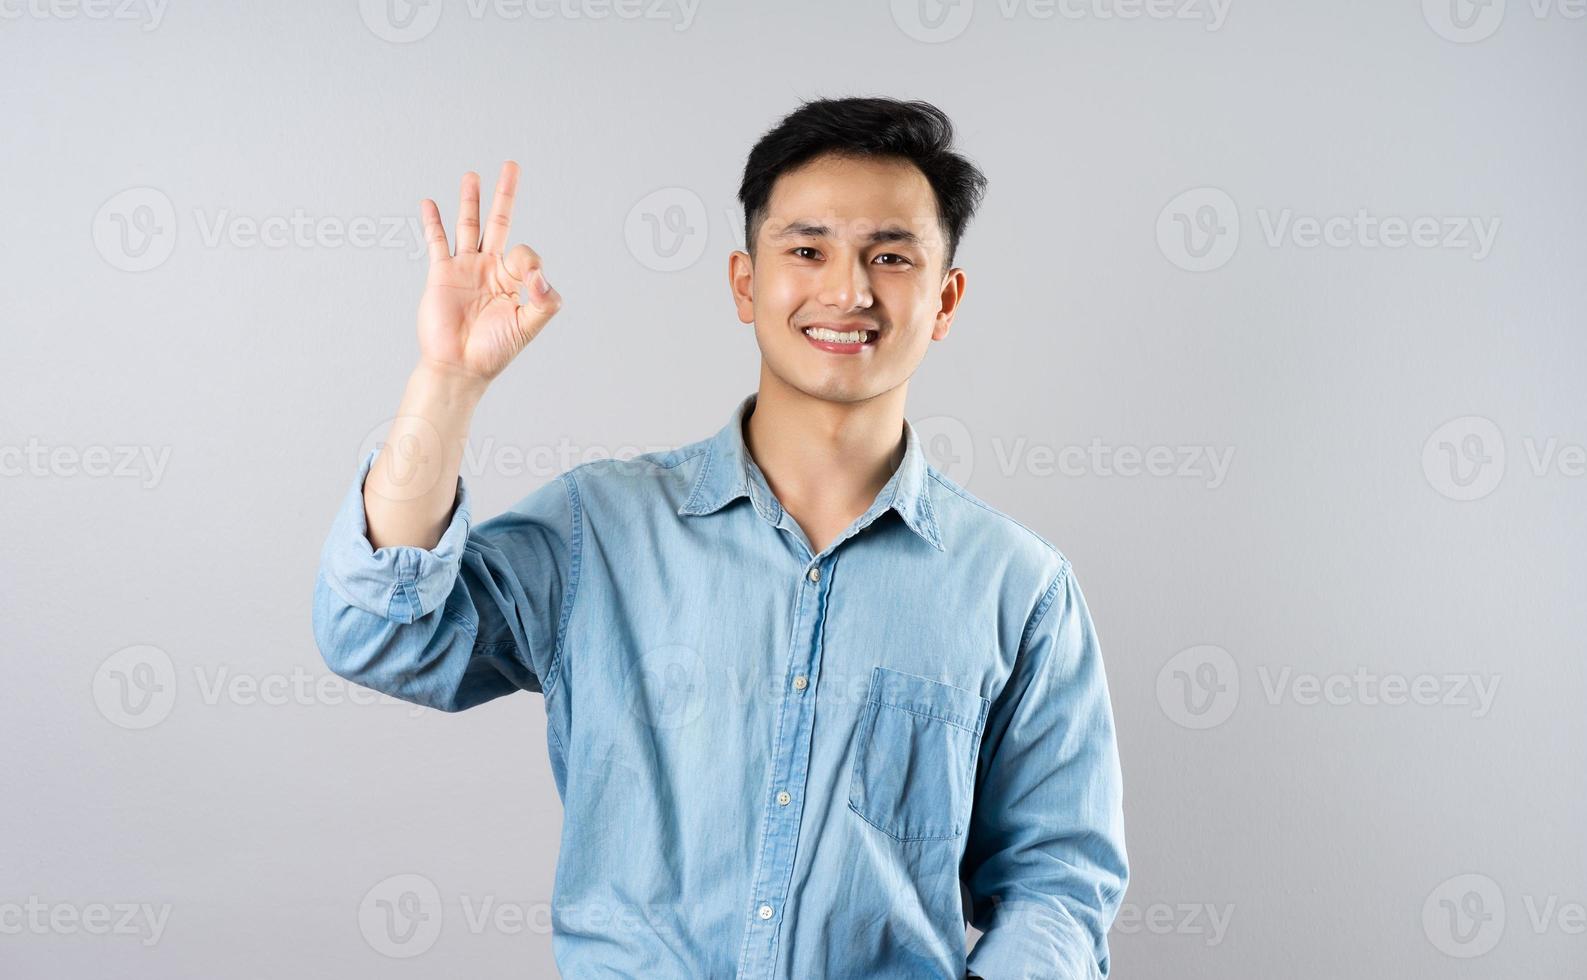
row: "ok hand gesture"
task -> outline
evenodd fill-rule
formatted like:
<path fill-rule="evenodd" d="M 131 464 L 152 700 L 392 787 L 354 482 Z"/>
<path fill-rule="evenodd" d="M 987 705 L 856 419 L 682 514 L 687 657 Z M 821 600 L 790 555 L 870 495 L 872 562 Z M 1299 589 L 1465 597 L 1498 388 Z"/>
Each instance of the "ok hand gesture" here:
<path fill-rule="evenodd" d="M 479 175 L 470 171 L 462 179 L 455 254 L 450 251 L 436 203 L 426 198 L 420 205 L 430 264 L 425 289 L 418 308 L 418 330 L 421 359 L 427 365 L 484 384 L 495 378 L 562 307 L 562 296 L 546 282 L 540 256 L 525 243 L 506 249 L 518 172 L 517 163 L 508 160 L 502 167 L 482 236 L 479 215 L 480 193 Z M 519 303 L 520 293 L 527 291 L 528 303 Z"/>

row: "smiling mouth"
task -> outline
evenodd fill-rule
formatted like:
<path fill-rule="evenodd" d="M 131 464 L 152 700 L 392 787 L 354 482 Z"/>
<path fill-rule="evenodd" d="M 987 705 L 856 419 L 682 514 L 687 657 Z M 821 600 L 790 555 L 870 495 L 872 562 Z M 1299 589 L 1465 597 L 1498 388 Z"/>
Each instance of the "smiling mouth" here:
<path fill-rule="evenodd" d="M 871 329 L 863 329 L 848 331 L 836 331 L 819 327 L 806 327 L 801 330 L 808 338 L 819 343 L 828 344 L 861 346 L 874 344 L 879 335 L 879 330 Z"/>

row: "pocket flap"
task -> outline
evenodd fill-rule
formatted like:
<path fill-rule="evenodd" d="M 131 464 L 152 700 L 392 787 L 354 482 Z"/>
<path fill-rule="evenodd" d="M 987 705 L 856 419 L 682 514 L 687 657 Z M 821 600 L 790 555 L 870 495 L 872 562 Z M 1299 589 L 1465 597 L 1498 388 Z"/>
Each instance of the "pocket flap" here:
<path fill-rule="evenodd" d="M 980 733 L 990 704 L 989 700 L 972 691 L 920 676 L 877 665 L 873 669 L 868 700 L 906 710 L 960 727 L 976 734 Z"/>

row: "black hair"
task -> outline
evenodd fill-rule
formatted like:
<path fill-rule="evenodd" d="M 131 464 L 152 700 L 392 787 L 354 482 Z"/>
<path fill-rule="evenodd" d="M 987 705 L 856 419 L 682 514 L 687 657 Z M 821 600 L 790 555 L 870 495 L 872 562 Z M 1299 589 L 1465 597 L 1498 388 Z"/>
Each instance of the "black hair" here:
<path fill-rule="evenodd" d="M 946 114 L 930 103 L 878 97 L 807 100 L 761 137 L 748 156 L 738 195 L 745 212 L 746 249 L 754 257 L 756 236 L 767 215 L 767 207 L 776 177 L 822 155 L 903 159 L 913 164 L 924 174 L 935 195 L 940 228 L 947 242 L 943 271 L 951 268 L 958 244 L 985 191 L 987 179 L 969 160 L 952 150 L 953 126 Z"/>

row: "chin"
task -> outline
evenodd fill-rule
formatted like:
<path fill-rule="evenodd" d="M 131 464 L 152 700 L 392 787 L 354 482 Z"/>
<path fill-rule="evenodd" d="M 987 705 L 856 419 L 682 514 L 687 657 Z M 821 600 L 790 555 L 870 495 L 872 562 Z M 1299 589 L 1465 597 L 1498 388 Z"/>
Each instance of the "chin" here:
<path fill-rule="evenodd" d="M 888 388 L 873 379 L 847 378 L 826 378 L 795 386 L 807 396 L 825 401 L 846 404 L 866 401 L 884 392 Z"/>
<path fill-rule="evenodd" d="M 845 370 L 841 367 L 811 364 L 805 359 L 811 353 L 803 350 L 778 352 L 782 357 L 767 357 L 763 348 L 762 356 L 770 373 L 785 386 L 811 398 L 834 403 L 857 403 L 873 398 L 895 387 L 897 382 L 891 383 L 873 368 L 865 371 Z"/>

